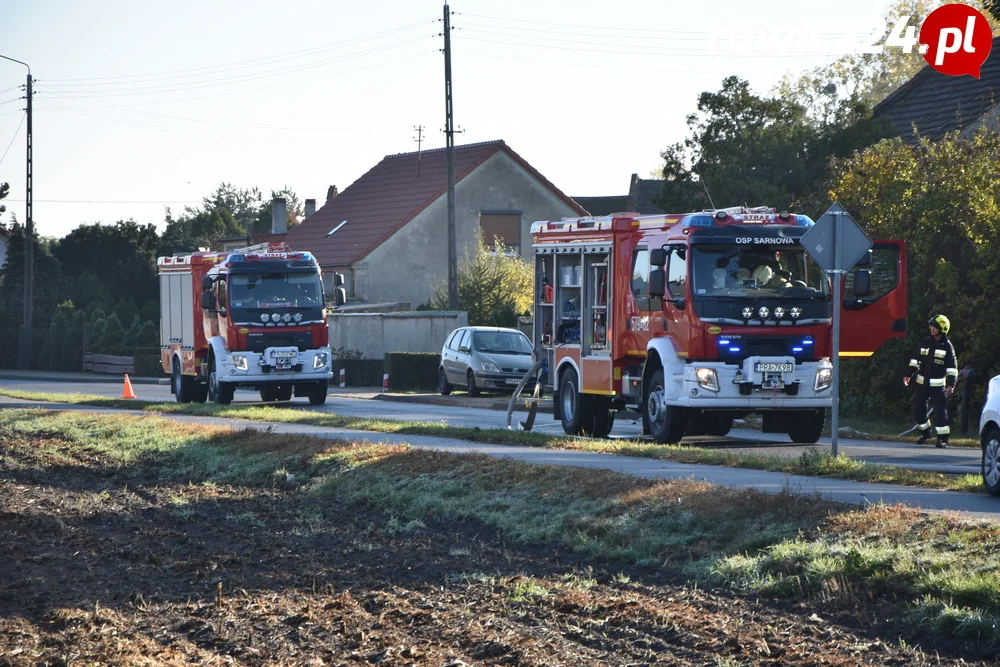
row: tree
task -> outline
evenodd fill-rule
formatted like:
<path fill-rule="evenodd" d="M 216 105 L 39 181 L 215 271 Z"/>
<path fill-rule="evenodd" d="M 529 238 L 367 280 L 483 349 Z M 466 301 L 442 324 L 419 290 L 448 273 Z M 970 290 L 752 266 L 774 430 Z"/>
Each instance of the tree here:
<path fill-rule="evenodd" d="M 52 243 L 50 239 L 39 237 L 35 230 L 33 248 L 34 269 L 33 318 L 32 327 L 43 328 L 47 326 L 56 306 L 66 299 L 67 290 L 58 260 L 51 254 Z M 25 227 L 15 220 L 10 230 L 7 260 L 0 273 L 0 326 L 19 326 L 22 322 L 23 310 L 25 262 Z"/>
<path fill-rule="evenodd" d="M 533 274 L 532 268 L 518 256 L 510 254 L 498 239 L 494 250 L 488 249 L 480 238 L 471 258 L 466 256 L 459 266 L 458 293 L 460 308 L 468 312 L 469 325 L 501 326 L 516 327 L 516 316 L 529 310 L 532 304 Z M 436 286 L 430 304 L 436 310 L 447 310 L 448 299 L 446 285 Z"/>
<path fill-rule="evenodd" d="M 844 365 L 845 408 L 868 412 L 904 412 L 908 397 L 898 380 L 932 313 L 945 312 L 953 321 L 951 336 L 962 366 L 968 364 L 987 377 L 1000 370 L 1000 286 L 995 278 L 996 257 L 1000 256 L 1000 165 L 1000 135 L 984 130 L 967 140 L 954 133 L 935 143 L 925 139 L 913 146 L 898 140 L 883 141 L 853 156 L 833 162 L 829 188 L 830 198 L 842 203 L 872 238 L 906 238 L 908 256 L 911 334 L 902 345 L 888 345 L 871 359 Z"/>
<path fill-rule="evenodd" d="M 9 184 L 3 181 L 0 185 L 0 200 L 5 199 L 9 194 Z M 4 213 L 6 209 L 5 205 L 0 204 L 0 214 Z M 1 220 L 0 222 L 0 228 L 5 228 Z"/>
<path fill-rule="evenodd" d="M 240 188 L 226 182 L 222 182 L 213 193 L 203 199 L 203 206 L 202 210 L 185 209 L 189 216 L 195 217 L 200 213 L 212 213 L 218 211 L 228 211 L 240 231 L 233 235 L 248 234 L 257 220 L 260 209 L 266 204 L 259 189 L 255 187 L 250 189 Z"/>
<path fill-rule="evenodd" d="M 286 202 L 286 219 L 287 229 L 290 230 L 297 225 L 304 214 L 302 203 L 297 194 L 286 185 L 282 190 L 271 190 L 271 196 L 272 200 L 277 197 L 284 198 Z M 258 212 L 257 218 L 251 230 L 251 234 L 266 234 L 272 232 L 272 223 L 271 200 L 262 204 Z"/>

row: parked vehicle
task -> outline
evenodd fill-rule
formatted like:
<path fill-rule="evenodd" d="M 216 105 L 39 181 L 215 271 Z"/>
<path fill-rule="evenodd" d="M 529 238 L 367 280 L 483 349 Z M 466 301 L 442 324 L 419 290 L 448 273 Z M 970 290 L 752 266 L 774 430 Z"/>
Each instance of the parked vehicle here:
<path fill-rule="evenodd" d="M 1000 375 L 992 378 L 988 386 L 987 398 L 981 415 L 979 432 L 982 446 L 982 471 L 984 486 L 989 493 L 994 496 L 1000 496 Z"/>
<path fill-rule="evenodd" d="M 264 244 L 232 252 L 199 252 L 158 258 L 161 296 L 161 362 L 165 372 L 171 374 L 171 391 L 179 402 L 202 402 L 231 403 L 236 387 L 251 387 L 258 390 L 263 401 L 288 400 L 294 395 L 308 398 L 313 405 L 326 402 L 328 382 L 332 375 L 325 300 L 318 262 L 309 252 L 292 252 L 283 244 Z M 338 288 L 334 306 L 344 303 L 343 288 Z M 339 273 L 335 283 L 344 284 Z"/>
<path fill-rule="evenodd" d="M 444 395 L 449 395 L 454 387 L 465 387 L 470 396 L 477 396 L 482 389 L 503 390 L 513 390 L 532 366 L 532 346 L 527 336 L 515 329 L 488 327 L 462 327 L 450 334 L 442 349 L 438 380 L 438 391 Z"/>
<path fill-rule="evenodd" d="M 905 247 L 902 241 L 879 240 L 846 277 L 842 303 L 832 304 L 832 284 L 799 241 L 814 224 L 808 217 L 766 208 L 736 207 L 699 213 L 643 216 L 628 214 L 532 223 L 531 230 L 535 262 L 534 340 L 547 364 L 550 389 L 554 392 L 554 419 L 561 420 L 565 433 L 606 437 L 618 409 L 633 408 L 642 414 L 643 430 L 659 443 L 675 443 L 687 434 L 726 435 L 735 419 L 760 412 L 765 433 L 787 433 L 795 442 L 816 443 L 823 430 L 826 410 L 832 405 L 832 308 L 841 308 L 840 357 L 868 357 L 888 339 L 905 336 L 907 308 Z"/>

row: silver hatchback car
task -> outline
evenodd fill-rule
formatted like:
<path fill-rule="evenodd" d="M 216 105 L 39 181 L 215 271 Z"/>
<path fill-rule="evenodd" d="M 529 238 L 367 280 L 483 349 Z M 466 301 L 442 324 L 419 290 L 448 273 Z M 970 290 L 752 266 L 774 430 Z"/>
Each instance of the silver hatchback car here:
<path fill-rule="evenodd" d="M 515 329 L 488 327 L 463 327 L 451 332 L 442 349 L 438 379 L 438 391 L 444 395 L 449 395 L 454 387 L 465 387 L 471 396 L 477 396 L 481 390 L 513 390 L 532 366 L 532 346 L 527 336 Z"/>

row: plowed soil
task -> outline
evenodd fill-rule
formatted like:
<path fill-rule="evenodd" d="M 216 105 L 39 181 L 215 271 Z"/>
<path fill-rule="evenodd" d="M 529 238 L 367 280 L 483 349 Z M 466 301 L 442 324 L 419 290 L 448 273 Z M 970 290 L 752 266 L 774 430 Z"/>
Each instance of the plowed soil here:
<path fill-rule="evenodd" d="M 884 665 L 993 663 L 984 648 L 914 635 L 877 611 L 831 610 L 806 604 L 746 600 L 729 593 L 700 590 L 653 569 L 586 559 L 556 547 L 510 543 L 496 532 L 472 522 L 451 522 L 432 517 L 409 523 L 363 506 L 341 506 L 334 499 L 312 497 L 292 485 L 268 489 L 163 483 L 155 469 L 119 467 L 99 455 L 67 446 L 56 433 L 29 441 L 6 435 L 0 443 L 0 665 L 433 665 Z M 898 644 L 901 636 L 920 649 Z"/>

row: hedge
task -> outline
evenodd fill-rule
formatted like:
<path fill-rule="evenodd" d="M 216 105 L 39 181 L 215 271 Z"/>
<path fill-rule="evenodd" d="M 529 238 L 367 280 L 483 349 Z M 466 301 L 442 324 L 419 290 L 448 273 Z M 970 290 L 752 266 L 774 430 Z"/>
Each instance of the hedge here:
<path fill-rule="evenodd" d="M 386 353 L 385 358 L 385 370 L 389 375 L 389 388 L 395 390 L 432 390 L 436 387 L 440 357 L 440 353 Z"/>
<path fill-rule="evenodd" d="M 332 386 L 337 387 L 340 381 L 339 374 L 340 369 L 345 369 L 345 384 L 350 387 L 381 387 L 383 382 L 384 362 L 380 359 L 371 360 L 361 359 L 334 359 L 332 363 L 333 377 L 331 381 Z"/>

